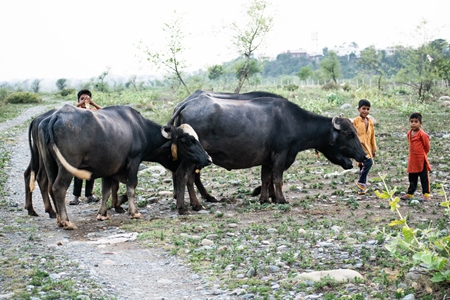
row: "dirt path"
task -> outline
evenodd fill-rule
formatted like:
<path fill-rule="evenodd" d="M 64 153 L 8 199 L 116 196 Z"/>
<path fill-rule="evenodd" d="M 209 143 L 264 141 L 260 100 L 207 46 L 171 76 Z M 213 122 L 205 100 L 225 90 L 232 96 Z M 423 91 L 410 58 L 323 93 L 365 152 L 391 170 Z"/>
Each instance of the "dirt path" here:
<path fill-rule="evenodd" d="M 40 193 L 37 187 L 33 194 L 33 204 L 40 217 L 29 217 L 24 209 L 11 213 L 11 209 L 0 207 L 0 230 L 17 223 L 17 230 L 5 231 L 0 239 L 0 247 L 7 253 L 15 253 L 13 248 L 21 244 L 31 243 L 30 250 L 35 252 L 44 251 L 54 253 L 53 259 L 58 259 L 59 270 L 55 270 L 53 275 L 55 279 L 69 278 L 77 282 L 81 294 L 90 287 L 95 290 L 96 297 L 103 297 L 107 299 L 236 299 L 199 276 L 193 273 L 176 258 L 159 249 L 144 248 L 136 240 L 136 234 L 121 231 L 118 227 L 127 215 L 114 214 L 112 222 L 99 222 L 95 219 L 98 204 L 83 204 L 76 206 L 67 206 L 69 218 L 78 226 L 78 230 L 68 231 L 58 228 L 55 219 L 51 219 L 45 214 Z M 8 171 L 10 176 L 7 185 L 9 207 L 23 207 L 24 200 L 23 173 L 28 165 L 30 158 L 27 139 L 27 129 L 22 129 L 9 136 L 7 142 L 10 148 L 11 158 Z M 52 108 L 47 106 L 37 106 L 27 110 L 17 118 L 0 124 L 0 130 L 4 131 L 9 130 L 13 131 L 15 126 L 29 123 L 30 118 Z M 37 229 L 32 242 L 29 236 L 21 233 L 21 222 L 25 222 L 27 227 L 34 225 Z M 0 299 L 16 297 L 7 288 L 0 286 Z M 70 186 L 66 200 L 66 205 L 70 200 L 72 187 Z"/>

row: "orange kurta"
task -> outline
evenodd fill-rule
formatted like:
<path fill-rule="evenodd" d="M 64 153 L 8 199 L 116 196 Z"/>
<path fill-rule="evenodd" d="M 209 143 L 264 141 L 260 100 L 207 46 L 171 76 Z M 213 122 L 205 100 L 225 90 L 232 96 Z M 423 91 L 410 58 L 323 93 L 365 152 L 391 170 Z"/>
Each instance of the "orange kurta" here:
<path fill-rule="evenodd" d="M 368 125 L 367 130 L 363 119 L 359 116 L 355 118 L 354 118 L 353 122 L 356 128 L 357 134 L 363 148 L 367 155 L 369 155 L 371 159 L 372 158 L 374 153 L 377 151 L 376 141 L 375 140 L 374 125 L 371 119 L 367 117 Z"/>
<path fill-rule="evenodd" d="M 428 153 L 430 149 L 430 138 L 421 128 L 412 136 L 411 134 L 413 130 L 409 130 L 407 135 L 409 144 L 409 149 L 408 164 L 407 173 L 419 173 L 423 171 L 425 165 L 428 171 L 430 171 L 431 167 L 428 160 Z"/>

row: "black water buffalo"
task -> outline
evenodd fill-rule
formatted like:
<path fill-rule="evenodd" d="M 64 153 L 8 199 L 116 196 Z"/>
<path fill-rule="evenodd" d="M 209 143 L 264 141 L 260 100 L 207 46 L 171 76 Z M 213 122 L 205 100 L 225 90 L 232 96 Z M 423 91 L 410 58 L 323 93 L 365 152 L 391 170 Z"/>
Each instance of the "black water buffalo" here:
<path fill-rule="evenodd" d="M 48 213 L 50 218 L 56 218 L 56 213 L 51 204 L 48 191 L 48 181 L 44 166 L 42 165 L 42 161 L 39 150 L 38 141 L 38 126 L 42 120 L 52 115 L 57 109 L 53 109 L 38 116 L 31 121 L 28 130 L 28 138 L 30 150 L 30 163 L 24 173 L 25 189 L 25 208 L 30 216 L 39 216 L 34 209 L 32 202 L 32 193 L 35 187 L 35 182 L 38 182 L 44 204 L 45 212 Z"/>
<path fill-rule="evenodd" d="M 145 118 L 138 112 L 130 107 L 124 106 L 111 106 L 95 111 L 80 109 L 70 105 L 65 105 L 49 118 L 43 120 L 39 125 L 39 145 L 49 181 L 49 189 L 55 203 L 58 225 L 67 229 L 75 229 L 75 225 L 68 220 L 65 204 L 65 195 L 73 176 L 83 179 L 96 178 L 102 178 L 102 202 L 97 218 L 102 219 L 107 218 L 106 202 L 111 193 L 111 189 L 118 181 L 127 184 L 128 211 L 132 218 L 141 218 L 135 203 L 135 188 L 137 184 L 137 175 L 139 164 L 143 161 L 158 162 L 175 170 L 177 181 L 177 207 L 184 208 L 184 188 L 188 175 L 193 173 L 195 168 L 199 169 L 210 164 L 211 159 L 202 147 L 198 140 L 195 132 L 189 125 L 171 126 L 162 127 L 154 122 Z M 180 161 L 174 163 L 174 159 Z"/>
<path fill-rule="evenodd" d="M 349 119 L 337 117 L 331 118 L 319 115 L 305 110 L 279 95 L 263 92 L 254 92 L 242 94 L 220 93 L 213 93 L 201 91 L 197 91 L 178 104 L 168 125 L 175 125 L 185 123 L 190 124 L 197 133 L 204 148 L 212 158 L 215 164 L 228 170 L 249 168 L 261 165 L 261 185 L 260 203 L 270 202 L 269 196 L 274 203 L 286 203 L 282 190 L 283 180 L 283 172 L 289 168 L 294 161 L 298 152 L 308 149 L 315 149 L 323 153 L 328 160 L 347 169 L 352 168 L 351 157 L 358 161 L 363 161 L 366 155 L 358 139 L 356 131 Z M 206 190 L 200 180 L 200 173 L 192 174 L 188 182 L 188 190 L 191 201 L 197 201 L 193 186 L 194 180 L 202 196 L 209 201 L 216 201 Z"/>

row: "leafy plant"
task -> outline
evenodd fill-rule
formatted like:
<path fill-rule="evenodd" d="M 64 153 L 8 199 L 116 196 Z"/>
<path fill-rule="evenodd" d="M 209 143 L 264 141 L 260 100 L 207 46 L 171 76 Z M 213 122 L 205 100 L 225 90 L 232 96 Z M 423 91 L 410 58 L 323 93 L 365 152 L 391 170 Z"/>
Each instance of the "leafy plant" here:
<path fill-rule="evenodd" d="M 402 215 L 400 211 L 399 196 L 394 197 L 397 188 L 389 189 L 384 180 L 386 176 L 380 176 L 386 189 L 382 192 L 376 191 L 376 195 L 382 199 L 390 199 L 389 204 L 392 211 L 396 212 L 399 218 L 391 222 L 388 226 L 400 226 L 401 229 L 396 236 L 389 235 L 390 242 L 386 245 L 386 249 L 394 256 L 407 264 L 411 263 L 415 266 L 422 266 L 431 276 L 431 282 L 445 282 L 450 283 L 450 264 L 448 259 L 450 255 L 450 235 L 442 236 L 440 232 L 434 228 L 422 229 L 415 229 L 409 226 L 406 219 Z M 440 204 L 446 208 L 445 214 L 450 217 L 450 203 L 447 199 L 444 189 L 442 188 L 443 194 L 446 200 Z"/>
<path fill-rule="evenodd" d="M 16 92 L 6 97 L 5 101 L 8 103 L 16 104 L 23 103 L 38 103 L 42 102 L 42 100 L 38 95 L 34 93 L 24 92 Z"/>

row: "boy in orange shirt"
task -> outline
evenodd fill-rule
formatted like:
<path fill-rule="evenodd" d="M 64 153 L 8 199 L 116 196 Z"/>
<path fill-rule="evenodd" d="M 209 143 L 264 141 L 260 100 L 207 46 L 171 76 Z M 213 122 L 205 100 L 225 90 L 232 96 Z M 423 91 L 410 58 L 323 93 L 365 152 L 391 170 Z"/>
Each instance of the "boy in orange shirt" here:
<path fill-rule="evenodd" d="M 358 110 L 360 114 L 358 117 L 354 118 L 353 123 L 355 125 L 358 136 L 362 146 L 367 155 L 366 154 L 367 159 L 363 162 L 358 164 L 360 171 L 358 180 L 354 182 L 358 188 L 358 194 L 363 196 L 366 192 L 367 188 L 367 176 L 373 164 L 373 158 L 375 158 L 377 149 L 375 138 L 374 128 L 374 124 L 372 120 L 368 117 L 370 110 L 371 105 L 369 101 L 365 99 L 361 99 L 358 104 Z"/>
<path fill-rule="evenodd" d="M 410 129 L 408 132 L 407 136 L 409 144 L 408 169 L 407 169 L 409 180 L 409 187 L 406 195 L 402 196 L 400 200 L 409 200 L 414 197 L 414 193 L 417 187 L 418 179 L 420 177 L 423 195 L 421 201 L 427 201 L 431 200 L 430 191 L 430 185 L 428 173 L 431 169 L 428 159 L 428 153 L 430 149 L 430 137 L 421 129 L 422 121 L 422 115 L 416 112 L 411 114 L 409 119 Z"/>

